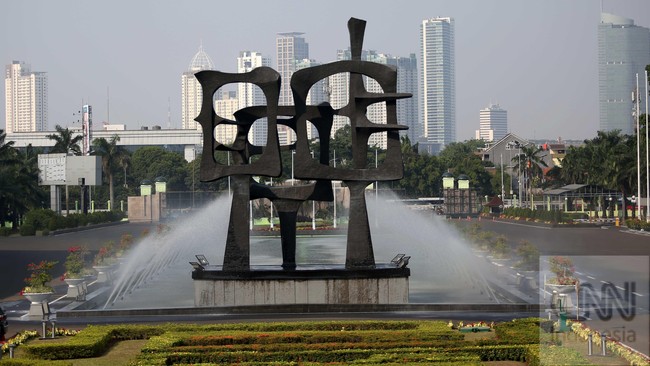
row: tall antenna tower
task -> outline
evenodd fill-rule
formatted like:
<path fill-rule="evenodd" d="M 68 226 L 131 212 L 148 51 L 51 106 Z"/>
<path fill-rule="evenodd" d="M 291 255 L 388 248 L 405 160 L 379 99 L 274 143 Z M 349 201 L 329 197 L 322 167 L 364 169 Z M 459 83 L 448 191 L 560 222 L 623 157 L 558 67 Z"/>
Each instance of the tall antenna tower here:
<path fill-rule="evenodd" d="M 171 111 L 170 113 L 171 107 L 171 100 L 169 96 L 168 99 L 168 120 L 167 129 L 171 129 Z"/>

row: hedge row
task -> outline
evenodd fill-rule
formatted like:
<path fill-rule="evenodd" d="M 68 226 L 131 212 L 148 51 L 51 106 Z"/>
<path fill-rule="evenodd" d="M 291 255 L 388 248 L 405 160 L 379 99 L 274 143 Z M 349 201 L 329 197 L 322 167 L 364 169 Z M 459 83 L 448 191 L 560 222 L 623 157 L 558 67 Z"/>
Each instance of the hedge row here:
<path fill-rule="evenodd" d="M 161 327 L 130 325 L 115 325 L 111 326 L 89 326 L 78 334 L 70 338 L 67 342 L 61 343 L 45 343 L 47 342 L 26 345 L 24 349 L 27 355 L 37 358 L 47 360 L 58 360 L 97 357 L 103 354 L 116 342 L 122 340 L 148 339 L 153 336 L 162 334 L 165 330 Z"/>
<path fill-rule="evenodd" d="M 650 222 L 646 222 L 645 220 L 641 220 L 637 218 L 633 219 L 627 219 L 626 221 L 626 225 L 629 229 L 638 230 L 650 231 Z"/>
<path fill-rule="evenodd" d="M 40 230 L 45 231 L 50 231 L 68 228 L 82 227 L 91 224 L 95 224 L 120 221 L 125 217 L 124 212 L 114 211 L 104 211 L 85 214 L 70 214 L 66 216 L 59 215 L 48 209 L 36 209 L 30 211 L 26 214 L 22 224 L 19 228 L 19 232 L 23 236 L 35 235 L 35 232 Z"/>
<path fill-rule="evenodd" d="M 555 223 L 569 223 L 573 220 L 571 216 L 562 211 L 558 210 L 553 210 L 549 211 L 543 210 L 532 210 L 528 208 L 514 207 L 509 207 L 504 209 L 503 213 L 506 217 L 513 218 L 519 218 L 535 220 L 539 220 L 544 222 Z"/>
<path fill-rule="evenodd" d="M 188 324 L 169 324 L 161 326 L 124 325 L 102 326 L 89 326 L 77 335 L 62 343 L 40 343 L 24 346 L 28 357 L 49 360 L 93 357 L 102 356 L 115 341 L 134 339 L 149 339 L 134 363 L 142 365 L 234 364 L 253 366 L 297 364 L 314 366 L 330 363 L 351 364 L 415 365 L 420 364 L 453 365 L 478 365 L 486 361 L 518 361 L 533 365 L 546 364 L 547 360 L 569 360 L 575 364 L 582 364 L 584 359 L 571 350 L 539 344 L 542 319 L 530 318 L 495 325 L 496 339 L 465 341 L 463 334 L 452 330 L 442 321 L 295 322 L 194 325 Z"/>

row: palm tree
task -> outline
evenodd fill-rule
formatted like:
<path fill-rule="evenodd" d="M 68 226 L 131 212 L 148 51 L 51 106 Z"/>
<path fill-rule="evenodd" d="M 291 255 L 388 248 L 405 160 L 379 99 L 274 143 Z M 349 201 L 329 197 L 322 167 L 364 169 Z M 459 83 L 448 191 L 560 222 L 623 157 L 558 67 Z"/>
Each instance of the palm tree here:
<path fill-rule="evenodd" d="M 80 155 L 82 154 L 79 142 L 83 139 L 82 135 L 78 134 L 75 136 L 73 131 L 67 128 L 64 128 L 57 124 L 55 128 L 57 133 L 46 135 L 46 138 L 55 141 L 55 145 L 50 149 L 50 153 L 63 153 L 67 155 Z M 67 183 L 65 186 L 65 196 L 66 212 L 69 212 L 69 187 Z"/>
<path fill-rule="evenodd" d="M 78 143 L 83 140 L 83 135 L 74 135 L 74 131 L 70 130 L 71 129 L 61 127 L 60 125 L 56 125 L 55 129 L 56 129 L 57 134 L 50 134 L 45 137 L 49 139 L 55 141 L 55 144 L 50 150 L 51 153 L 62 153 L 74 155 L 81 155 L 81 149 Z"/>
<path fill-rule="evenodd" d="M 542 167 L 546 167 L 548 166 L 543 159 L 545 155 L 543 149 L 534 145 L 521 146 L 521 153 L 511 159 L 514 164 L 518 172 L 522 167 L 528 179 L 529 197 L 529 205 L 532 209 L 533 185 L 534 180 L 543 178 L 543 172 Z"/>
<path fill-rule="evenodd" d="M 118 168 L 126 166 L 127 162 L 124 158 L 124 155 L 128 155 L 127 150 L 122 146 L 117 145 L 117 143 L 120 139 L 118 135 L 114 135 L 108 142 L 105 138 L 98 138 L 93 140 L 94 152 L 98 155 L 102 156 L 102 169 L 109 182 L 109 198 L 112 205 L 112 209 L 115 207 L 114 202 L 114 173 Z"/>

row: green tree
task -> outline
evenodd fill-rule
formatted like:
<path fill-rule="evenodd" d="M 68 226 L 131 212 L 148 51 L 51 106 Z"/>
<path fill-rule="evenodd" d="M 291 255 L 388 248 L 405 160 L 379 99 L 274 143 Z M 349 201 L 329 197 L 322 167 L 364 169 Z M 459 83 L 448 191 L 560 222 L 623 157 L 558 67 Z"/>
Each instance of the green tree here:
<path fill-rule="evenodd" d="M 470 186 L 478 190 L 480 196 L 494 194 L 491 175 L 485 170 L 486 166 L 491 166 L 491 163 L 482 161 L 480 156 L 476 153 L 485 145 L 483 140 L 467 140 L 469 141 L 451 143 L 444 149 L 440 153 L 438 157 L 440 161 L 444 171 L 450 171 L 456 176 L 463 174 L 467 175 L 470 179 Z"/>
<path fill-rule="evenodd" d="M 5 142 L 6 136 L 5 130 L 0 130 L 0 226 L 4 227 L 6 222 L 9 218 L 11 213 L 11 208 L 19 197 L 19 188 L 15 183 L 15 171 L 18 161 L 15 155 L 15 151 L 13 147 L 13 142 Z"/>
<path fill-rule="evenodd" d="M 131 173 L 137 185 L 144 180 L 153 180 L 158 177 L 165 177 L 167 180 L 168 190 L 181 191 L 188 190 L 185 184 L 188 173 L 187 163 L 182 155 L 178 153 L 167 151 L 160 147 L 149 146 L 138 149 L 131 155 Z"/>
<path fill-rule="evenodd" d="M 401 148 L 404 165 L 404 178 L 393 183 L 393 188 L 399 191 L 399 195 L 404 198 L 429 197 L 440 195 L 441 190 L 443 169 L 438 158 L 434 156 L 426 155 L 418 155 L 416 146 L 411 145 L 409 138 L 405 136 L 401 138 Z"/>
<path fill-rule="evenodd" d="M 475 154 L 481 148 L 485 147 L 485 144 L 483 140 L 469 140 L 462 142 L 453 142 L 446 146 L 440 153 L 438 157 L 444 166 L 450 168 L 458 164 L 458 162 L 466 159 L 470 156 L 474 156 L 479 157 Z"/>
<path fill-rule="evenodd" d="M 621 192 L 624 202 L 630 192 L 636 188 L 636 136 L 621 135 L 620 131 L 599 131 L 594 139 L 585 140 L 582 146 L 569 148 L 563 162 L 560 175 L 566 182 L 598 185 Z M 625 218 L 627 215 L 626 210 L 622 210 Z M 590 202 L 590 206 L 594 206 L 596 202 Z"/>
<path fill-rule="evenodd" d="M 104 138 L 98 138 L 93 140 L 94 153 L 102 157 L 102 170 L 109 183 L 109 198 L 112 205 L 112 209 L 116 209 L 114 193 L 114 174 L 121 168 L 120 163 L 122 163 L 126 160 L 122 157 L 128 154 L 127 150 L 122 146 L 116 144 L 120 139 L 118 135 L 114 135 L 109 141 Z"/>
<path fill-rule="evenodd" d="M 0 129 L 0 226 L 4 226 L 6 221 L 11 221 L 14 228 L 17 228 L 23 215 L 31 209 L 43 206 L 46 194 L 38 184 L 38 161 L 37 157 L 38 151 L 29 145 L 22 151 L 13 148 L 13 142 L 5 143 L 6 134 Z"/>
<path fill-rule="evenodd" d="M 51 153 L 62 153 L 76 155 L 81 155 L 81 149 L 79 145 L 83 138 L 83 136 L 78 134 L 76 137 L 74 131 L 64 128 L 59 125 L 56 125 L 55 129 L 57 133 L 55 134 L 49 134 L 45 137 L 56 142 L 55 144 L 50 150 Z"/>
<path fill-rule="evenodd" d="M 540 183 L 543 178 L 543 171 L 542 167 L 546 167 L 548 166 L 543 159 L 545 153 L 542 148 L 534 145 L 521 146 L 521 153 L 514 157 L 511 162 L 515 163 L 515 169 L 519 170 L 523 169 L 526 175 L 529 192 L 528 201 L 529 199 L 529 207 L 532 207 L 533 188 L 536 184 Z"/>

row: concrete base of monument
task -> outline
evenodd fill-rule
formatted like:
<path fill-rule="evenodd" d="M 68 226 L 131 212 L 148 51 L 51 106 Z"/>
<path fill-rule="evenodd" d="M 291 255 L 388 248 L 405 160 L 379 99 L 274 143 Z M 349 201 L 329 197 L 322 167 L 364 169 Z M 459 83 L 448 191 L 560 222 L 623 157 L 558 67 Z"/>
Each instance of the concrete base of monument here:
<path fill-rule="evenodd" d="M 250 271 L 225 271 L 219 266 L 210 266 L 192 272 L 194 287 L 194 305 L 198 307 L 264 305 L 293 304 L 407 304 L 409 295 L 409 282 L 410 270 L 406 268 L 399 268 L 392 264 L 378 264 L 374 269 L 347 269 L 343 266 L 327 265 L 309 265 L 299 266 L 294 270 L 285 270 L 278 266 L 252 266 Z"/>

